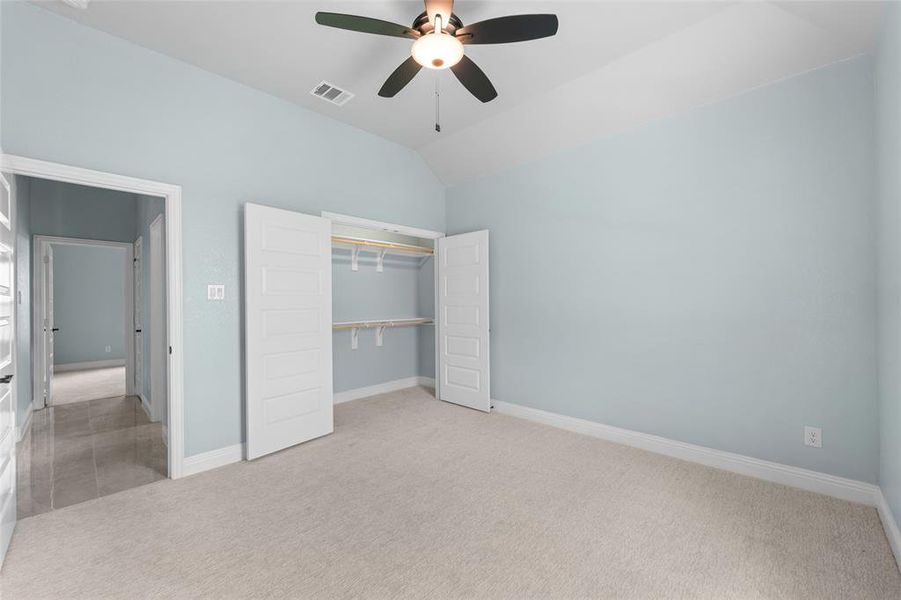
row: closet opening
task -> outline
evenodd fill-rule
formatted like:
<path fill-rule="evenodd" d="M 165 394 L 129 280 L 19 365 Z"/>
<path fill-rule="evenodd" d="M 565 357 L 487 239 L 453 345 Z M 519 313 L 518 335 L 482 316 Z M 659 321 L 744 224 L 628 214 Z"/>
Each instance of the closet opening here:
<path fill-rule="evenodd" d="M 334 397 L 336 404 L 364 397 L 420 386 L 436 397 L 436 293 L 435 256 L 437 241 L 445 235 L 441 233 L 329 213 L 322 214 L 331 221 Z"/>

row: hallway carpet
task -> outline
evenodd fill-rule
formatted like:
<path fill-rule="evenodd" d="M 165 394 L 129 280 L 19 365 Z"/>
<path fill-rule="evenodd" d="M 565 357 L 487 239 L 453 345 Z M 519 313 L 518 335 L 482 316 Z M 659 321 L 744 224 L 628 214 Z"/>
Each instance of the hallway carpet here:
<path fill-rule="evenodd" d="M 418 388 L 336 406 L 336 433 L 250 463 L 240 463 L 177 481 L 165 480 L 20 521 L 0 582 L 0 596 L 20 600 L 43 598 L 728 598 L 901 598 L 901 579 L 874 509 L 681 461 L 496 414 L 488 415 L 437 401 Z"/>

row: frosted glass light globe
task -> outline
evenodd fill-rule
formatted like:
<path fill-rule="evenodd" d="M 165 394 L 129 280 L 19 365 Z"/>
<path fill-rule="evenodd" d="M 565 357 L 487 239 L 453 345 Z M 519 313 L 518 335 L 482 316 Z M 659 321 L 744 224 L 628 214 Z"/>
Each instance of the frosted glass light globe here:
<path fill-rule="evenodd" d="M 448 68 L 458 63 L 464 55 L 464 49 L 462 43 L 455 37 L 449 34 L 441 32 L 434 32 L 422 36 L 416 40 L 412 46 L 412 55 L 415 61 L 424 67 L 437 70 Z"/>

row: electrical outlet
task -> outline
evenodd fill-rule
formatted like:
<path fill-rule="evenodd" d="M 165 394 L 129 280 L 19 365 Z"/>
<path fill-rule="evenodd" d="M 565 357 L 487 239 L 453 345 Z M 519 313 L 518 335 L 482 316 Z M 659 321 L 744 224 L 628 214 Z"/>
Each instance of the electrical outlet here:
<path fill-rule="evenodd" d="M 822 448 L 822 432 L 821 428 L 806 426 L 804 428 L 804 444 L 811 447 Z"/>
<path fill-rule="evenodd" d="M 225 299 L 225 286 L 220 284 L 212 284 L 208 286 L 208 300 L 220 301 Z"/>
<path fill-rule="evenodd" d="M 112 346 L 109 345 L 105 346 L 105 351 L 106 353 L 110 353 L 111 351 L 111 347 Z"/>

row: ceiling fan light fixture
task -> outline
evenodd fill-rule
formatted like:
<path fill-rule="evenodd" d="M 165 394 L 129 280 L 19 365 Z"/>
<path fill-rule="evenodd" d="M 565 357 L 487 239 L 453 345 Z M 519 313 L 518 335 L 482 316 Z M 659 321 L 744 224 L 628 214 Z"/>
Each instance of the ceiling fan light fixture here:
<path fill-rule="evenodd" d="M 462 43 L 455 37 L 439 30 L 422 36 L 413 43 L 411 52 L 415 61 L 424 67 L 431 69 L 444 69 L 454 66 L 463 58 L 464 50 Z"/>
<path fill-rule="evenodd" d="M 434 70 L 451 69 L 456 78 L 479 102 L 490 102 L 499 95 L 486 74 L 465 54 L 463 45 L 480 45 L 503 44 L 541 39 L 556 35 L 559 23 L 555 14 L 523 14 L 492 18 L 467 25 L 453 12 L 455 0 L 424 0 L 426 10 L 416 17 L 410 27 L 364 16 L 326 12 L 316 12 L 315 19 L 318 24 L 339 29 L 414 40 L 410 56 L 391 73 L 378 92 L 379 97 L 393 98 L 410 83 L 423 67 Z"/>

